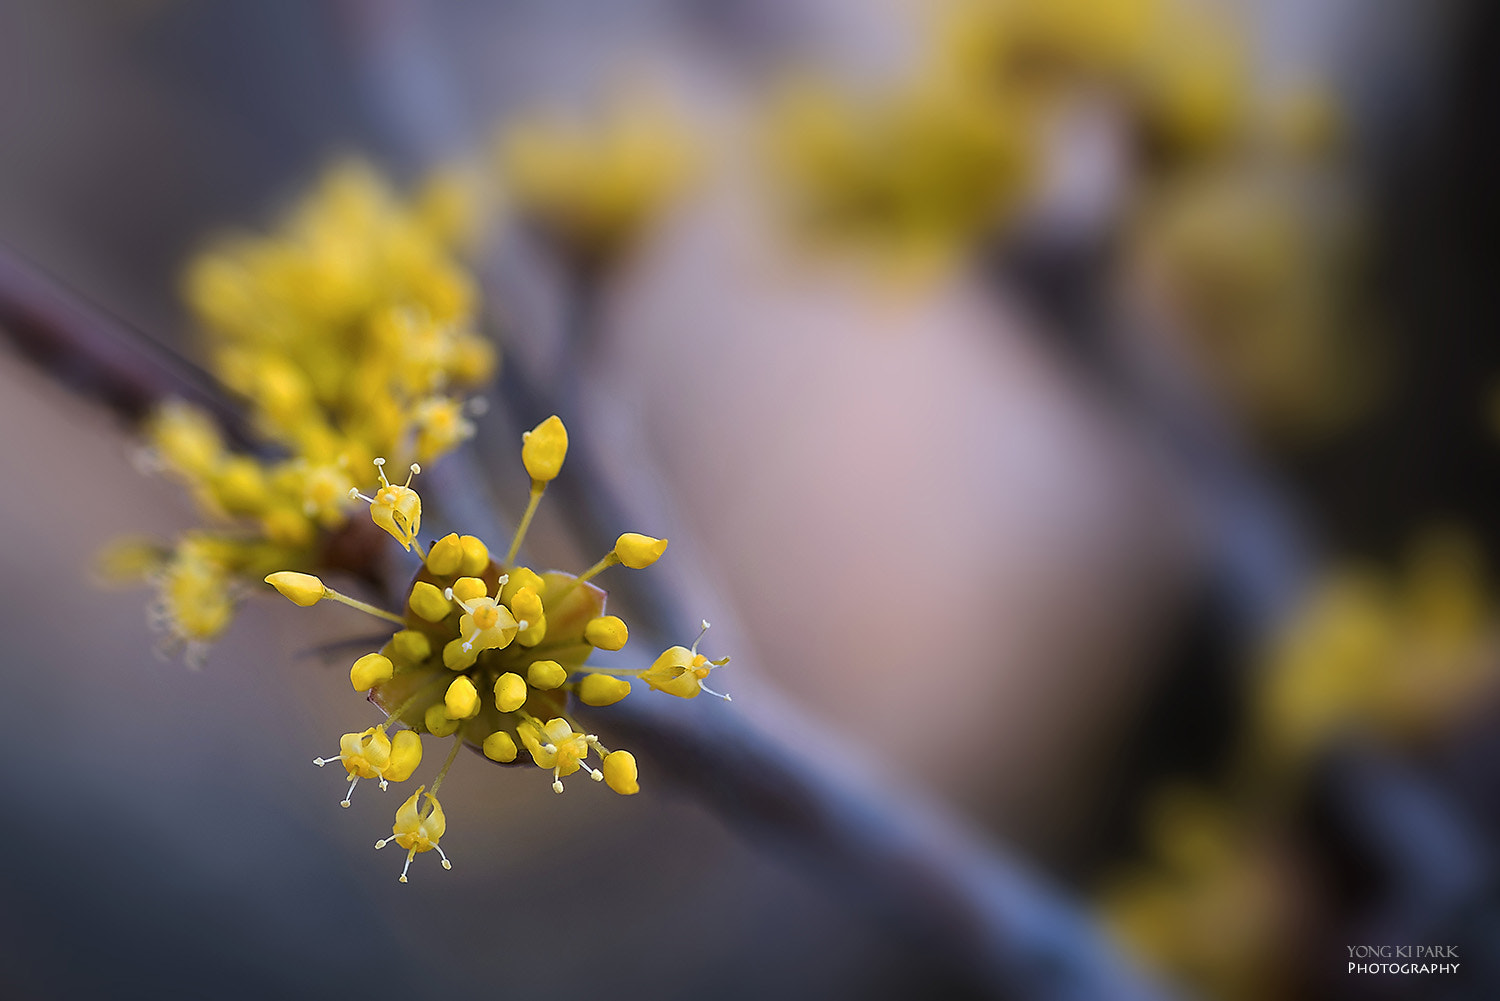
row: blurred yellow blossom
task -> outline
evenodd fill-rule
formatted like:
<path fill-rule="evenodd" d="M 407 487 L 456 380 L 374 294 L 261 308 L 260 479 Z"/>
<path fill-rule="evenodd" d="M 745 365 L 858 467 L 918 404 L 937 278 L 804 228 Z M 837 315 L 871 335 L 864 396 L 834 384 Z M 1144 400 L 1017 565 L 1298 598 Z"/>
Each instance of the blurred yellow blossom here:
<path fill-rule="evenodd" d="M 700 156 L 686 124 L 660 101 L 634 91 L 629 93 L 593 117 L 568 114 L 559 110 L 532 112 L 507 125 L 496 142 L 496 158 L 502 179 L 518 213 L 536 222 L 573 254 L 590 263 L 608 260 L 627 249 L 691 179 Z"/>
<path fill-rule="evenodd" d="M 477 291 L 459 252 L 472 242 L 478 214 L 456 174 L 434 174 L 413 200 L 403 199 L 366 165 L 349 162 L 334 166 L 268 235 L 227 235 L 191 261 L 183 288 L 194 317 L 206 337 L 212 371 L 246 402 L 253 429 L 267 439 L 259 452 L 237 451 L 208 415 L 187 403 L 168 399 L 145 424 L 144 458 L 187 485 L 212 525 L 161 551 L 140 573 L 158 585 L 156 617 L 174 643 L 200 650 L 230 622 L 243 583 L 277 569 L 315 570 L 328 559 L 327 533 L 356 530 L 348 521 L 358 494 L 354 471 L 388 455 L 402 464 L 436 459 L 472 435 L 474 405 L 460 394 L 490 378 L 495 350 L 476 331 Z M 414 492 L 386 482 L 381 469 L 382 486 L 370 502 L 372 520 L 409 546 L 421 527 Z"/>

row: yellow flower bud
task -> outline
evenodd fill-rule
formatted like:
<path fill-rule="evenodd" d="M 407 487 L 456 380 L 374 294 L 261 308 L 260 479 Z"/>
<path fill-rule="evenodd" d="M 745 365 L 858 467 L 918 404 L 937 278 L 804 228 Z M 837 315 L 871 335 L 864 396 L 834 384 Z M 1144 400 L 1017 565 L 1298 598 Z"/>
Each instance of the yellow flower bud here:
<path fill-rule="evenodd" d="M 566 681 L 568 672 L 555 660 L 540 660 L 532 663 L 528 668 L 527 677 L 532 686 L 542 690 L 549 690 L 557 688 Z"/>
<path fill-rule="evenodd" d="M 446 737 L 456 732 L 462 721 L 448 716 L 446 703 L 435 703 L 426 709 L 424 716 L 424 723 L 428 732 L 435 736 Z"/>
<path fill-rule="evenodd" d="M 483 573 L 490 564 L 490 553 L 484 542 L 475 536 L 466 535 L 459 538 L 463 556 L 459 570 L 462 574 L 470 576 L 477 576 Z"/>
<path fill-rule="evenodd" d="M 484 754 L 492 760 L 504 763 L 508 763 L 514 761 L 517 755 L 517 747 L 511 735 L 505 731 L 498 731 L 485 738 L 482 748 Z"/>
<path fill-rule="evenodd" d="M 639 792 L 637 764 L 633 755 L 627 751 L 613 751 L 604 758 L 602 768 L 605 783 L 614 791 L 622 795 L 633 795 Z"/>
<path fill-rule="evenodd" d="M 589 674 L 578 684 L 577 693 L 581 701 L 588 705 L 598 707 L 611 705 L 625 698 L 631 692 L 631 685 L 627 679 L 604 674 Z"/>
<path fill-rule="evenodd" d="M 229 513 L 237 515 L 257 515 L 268 506 L 265 478 L 261 465 L 249 456 L 235 456 L 226 460 L 218 471 L 213 484 L 214 496 Z"/>
<path fill-rule="evenodd" d="M 515 618 L 526 623 L 525 627 L 518 635 L 517 641 L 523 646 L 528 647 L 538 645 L 546 636 L 546 620 L 541 599 L 537 595 L 535 591 L 528 587 L 523 587 L 516 591 L 511 602 L 511 609 Z"/>
<path fill-rule="evenodd" d="M 418 581 L 413 587 L 409 601 L 410 608 L 420 617 L 429 622 L 441 622 L 452 610 L 452 605 L 437 587 L 425 581 Z"/>
<path fill-rule="evenodd" d="M 527 700 L 527 686 L 525 680 L 519 675 L 512 672 L 506 672 L 495 681 L 494 690 L 497 709 L 502 712 L 511 712 L 520 708 Z"/>
<path fill-rule="evenodd" d="M 431 640 L 422 632 L 410 629 L 396 631 L 391 638 L 392 652 L 403 664 L 414 665 L 426 660 L 432 653 Z"/>
<path fill-rule="evenodd" d="M 559 473 L 565 457 L 568 445 L 567 431 L 562 421 L 554 414 L 531 430 L 523 434 L 522 459 L 527 471 L 534 481 L 545 483 L 555 478 Z"/>
<path fill-rule="evenodd" d="M 446 691 L 444 702 L 448 716 L 454 719 L 468 719 L 478 714 L 481 705 L 477 690 L 472 681 L 466 675 L 454 679 Z"/>
<path fill-rule="evenodd" d="M 619 536 L 614 549 L 614 553 L 623 565 L 632 569 L 641 569 L 651 566 L 661 557 L 668 545 L 668 540 L 655 538 L 637 533 L 626 533 Z"/>
<path fill-rule="evenodd" d="M 281 594 L 299 606 L 307 607 L 315 604 L 326 595 L 327 589 L 319 578 L 309 574 L 287 571 L 283 571 L 267 575 L 265 582 L 271 584 Z"/>
<path fill-rule="evenodd" d="M 458 573 L 464 557 L 463 549 L 459 536 L 454 532 L 436 541 L 429 552 L 426 563 L 428 568 L 433 574 L 446 577 Z"/>
<path fill-rule="evenodd" d="M 488 595 L 488 587 L 481 578 L 470 576 L 465 576 L 456 580 L 452 588 L 454 598 L 462 602 L 471 602 Z"/>
<path fill-rule="evenodd" d="M 393 739 L 389 760 L 382 777 L 389 781 L 403 781 L 409 778 L 422 761 L 422 743 L 419 735 L 413 730 L 400 730 Z"/>
<path fill-rule="evenodd" d="M 584 627 L 584 637 L 587 642 L 600 649 L 614 651 L 621 649 L 628 641 L 628 629 L 623 620 L 616 616 L 607 615 L 591 619 Z"/>
<path fill-rule="evenodd" d="M 546 585 L 542 577 L 527 567 L 518 567 L 508 572 L 508 581 L 501 587 L 500 598 L 503 603 L 510 605 L 518 592 L 523 588 L 529 588 L 539 596 L 545 591 Z"/>
<path fill-rule="evenodd" d="M 363 692 L 392 678 L 394 670 L 391 660 L 378 653 L 370 653 L 359 658 L 352 666 L 350 672 L 350 680 L 355 691 Z"/>

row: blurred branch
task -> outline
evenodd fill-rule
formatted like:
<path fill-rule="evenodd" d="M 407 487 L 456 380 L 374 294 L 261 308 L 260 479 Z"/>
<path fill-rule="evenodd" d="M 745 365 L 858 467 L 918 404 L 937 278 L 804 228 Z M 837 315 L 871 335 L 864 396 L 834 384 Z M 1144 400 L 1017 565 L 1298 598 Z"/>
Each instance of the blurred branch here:
<path fill-rule="evenodd" d="M 237 446 L 249 448 L 254 440 L 247 434 L 241 414 L 210 375 L 141 332 L 112 317 L 31 264 L 10 247 L 0 243 L 0 332 L 17 348 L 22 356 L 54 377 L 134 424 L 142 419 L 166 397 L 177 397 L 211 412 Z"/>

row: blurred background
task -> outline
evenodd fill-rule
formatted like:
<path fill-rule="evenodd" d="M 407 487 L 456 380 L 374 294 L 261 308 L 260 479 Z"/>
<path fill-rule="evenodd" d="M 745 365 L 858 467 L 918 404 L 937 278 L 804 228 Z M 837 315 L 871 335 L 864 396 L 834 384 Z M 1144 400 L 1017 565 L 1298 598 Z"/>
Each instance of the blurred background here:
<path fill-rule="evenodd" d="M 246 395 L 213 388 L 212 310 L 190 269 L 225 233 L 273 233 L 359 161 L 445 234 L 478 290 L 478 328 L 498 346 L 500 374 L 463 456 L 491 479 L 430 468 L 435 532 L 508 524 L 525 496 L 514 451 L 520 429 L 560 412 L 613 500 L 542 511 L 534 544 L 548 564 L 577 569 L 595 558 L 587 517 L 606 510 L 674 543 L 660 568 L 688 614 L 662 616 L 648 593 L 618 596 L 668 642 L 686 642 L 706 616 L 734 704 L 707 706 L 798 748 L 833 746 L 896 813 L 934 811 L 1039 875 L 1137 964 L 1189 998 L 1482 998 L 1499 996 L 1496 560 L 1500 553 L 1500 367 L 1492 237 L 1498 10 L 1478 0 L 1183 0 L 514 0 L 0 0 L 0 409 L 4 422 L 3 754 L 18 818 L 0 880 L 0 971 L 10 998 L 344 996 L 382 989 L 428 997 L 478 990 L 643 997 L 891 997 L 978 990 L 947 956 L 667 776 L 629 800 L 584 787 L 558 798 L 535 775 L 462 758 L 445 790 L 452 873 L 422 866 L 407 886 L 370 847 L 398 800 L 369 789 L 340 811 L 337 781 L 308 762 L 375 718 L 320 646 L 359 638 L 360 622 L 247 599 L 196 669 L 154 653 L 145 590 L 101 587 L 101 552 L 127 535 L 170 540 L 204 521 L 188 491 L 136 462 L 156 377 L 129 378 L 134 357 L 241 413 Z M 1427 977 L 1346 973 L 1350 945 L 1454 946 L 1461 972 Z"/>

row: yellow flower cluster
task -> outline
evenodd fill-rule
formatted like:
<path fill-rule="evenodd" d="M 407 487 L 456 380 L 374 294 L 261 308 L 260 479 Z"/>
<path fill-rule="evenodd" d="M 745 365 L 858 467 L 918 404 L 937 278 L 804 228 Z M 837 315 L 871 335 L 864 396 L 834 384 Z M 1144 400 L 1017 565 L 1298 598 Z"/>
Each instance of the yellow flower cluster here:
<path fill-rule="evenodd" d="M 692 177 L 698 154 L 685 126 L 660 103 L 642 95 L 627 95 L 594 121 L 556 111 L 533 113 L 506 127 L 496 142 L 496 161 L 509 198 L 523 217 L 529 218 L 587 264 L 607 259 L 627 248 Z"/>
<path fill-rule="evenodd" d="M 922 264 L 959 251 L 1002 224 L 1038 176 L 1051 125 L 1073 100 L 1101 93 L 1124 112 L 1154 159 L 1208 156 L 1222 147 L 1241 124 L 1246 84 L 1233 33 L 1172 0 L 954 0 L 937 8 L 936 23 L 906 81 L 863 100 L 825 81 L 804 81 L 789 89 L 769 121 L 772 149 L 799 217 L 814 236 L 854 241 Z"/>
<path fill-rule="evenodd" d="M 1306 890 L 1285 830 L 1298 786 L 1320 754 L 1335 740 L 1355 733 L 1393 743 L 1422 738 L 1475 705 L 1487 704 L 1499 680 L 1492 650 L 1492 615 L 1478 547 L 1471 538 L 1449 531 L 1431 531 L 1418 540 L 1401 575 L 1346 567 L 1319 583 L 1255 673 L 1251 724 L 1235 759 L 1239 769 L 1222 791 L 1170 789 L 1155 797 L 1143 819 L 1147 859 L 1114 875 L 1104 887 L 1100 905 L 1107 920 L 1130 944 L 1207 995 L 1229 998 L 1284 997 L 1289 988 L 1275 979 L 1283 957 L 1299 945 L 1287 936 Z"/>
<path fill-rule="evenodd" d="M 1425 735 L 1497 684 L 1497 668 L 1490 650 L 1491 618 L 1479 552 L 1472 538 L 1448 531 L 1432 531 L 1417 540 L 1403 575 L 1392 579 L 1371 571 L 1345 570 L 1324 581 L 1271 652 L 1257 696 L 1258 760 L 1299 764 L 1331 740 L 1358 728 L 1394 740 Z"/>
<path fill-rule="evenodd" d="M 653 689 L 687 699 L 706 693 L 728 699 L 704 685 L 712 670 L 729 659 L 710 660 L 697 650 L 703 634 L 690 647 L 670 646 L 647 668 L 614 668 L 591 662 L 597 651 L 618 651 L 629 641 L 626 623 L 605 611 L 606 594 L 589 581 L 617 563 L 632 569 L 648 568 L 665 553 L 667 540 L 634 533 L 621 534 L 611 552 L 581 575 L 536 570 L 515 562 L 529 523 L 549 482 L 559 474 L 569 444 L 563 422 L 553 415 L 523 437 L 522 460 L 532 480 L 529 505 L 504 560 L 498 563 L 480 538 L 452 533 L 435 540 L 426 551 L 418 539 L 422 502 L 411 486 L 384 487 L 370 499 L 370 519 L 421 558 L 401 614 L 379 610 L 333 590 L 316 576 L 290 570 L 270 574 L 265 581 L 301 607 L 332 599 L 390 621 L 399 627 L 378 651 L 364 654 L 350 666 L 350 683 L 389 715 L 384 723 L 342 736 L 339 756 L 315 759 L 317 765 L 340 761 L 350 777 L 349 796 L 360 779 L 377 779 L 381 784 L 408 779 L 421 762 L 421 734 L 454 738 L 450 752 L 426 796 L 425 814 L 417 810 L 422 787 L 398 809 L 391 839 L 407 851 L 407 866 L 416 854 L 437 849 L 447 823 L 436 795 L 461 746 L 467 743 L 492 760 L 511 764 L 522 754 L 551 775 L 553 790 L 563 792 L 563 779 L 581 771 L 624 796 L 638 792 L 637 764 L 630 751 L 610 750 L 569 715 L 570 697 L 590 706 L 609 706 L 629 696 L 635 678 Z"/>
<path fill-rule="evenodd" d="M 468 233 L 459 222 L 461 189 L 453 178 L 438 173 L 418 197 L 403 201 L 372 171 L 357 163 L 334 167 L 268 236 L 232 236 L 190 263 L 185 283 L 188 302 L 208 341 L 213 372 L 246 401 L 255 429 L 269 439 L 271 450 L 254 454 L 232 450 L 209 415 L 183 402 L 166 401 L 145 426 L 149 464 L 184 481 L 214 525 L 143 561 L 159 592 L 157 616 L 175 642 L 198 646 L 214 637 L 229 623 L 241 582 L 280 567 L 314 568 L 320 537 L 345 526 L 354 501 L 355 475 L 377 457 L 429 461 L 452 449 L 473 433 L 472 406 L 460 394 L 490 378 L 495 350 L 476 331 L 476 289 L 457 252 Z M 379 497 L 401 489 L 385 484 Z"/>

